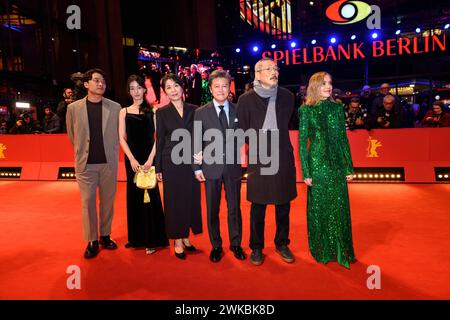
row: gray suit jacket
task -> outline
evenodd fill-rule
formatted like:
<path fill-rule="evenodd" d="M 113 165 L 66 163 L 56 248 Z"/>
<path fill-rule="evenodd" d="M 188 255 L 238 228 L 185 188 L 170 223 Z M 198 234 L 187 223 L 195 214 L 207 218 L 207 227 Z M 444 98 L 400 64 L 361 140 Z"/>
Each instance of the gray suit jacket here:
<path fill-rule="evenodd" d="M 89 150 L 90 136 L 86 102 L 88 98 L 84 98 L 69 105 L 67 110 L 66 123 L 68 135 L 74 147 L 75 161 L 75 172 L 77 173 L 85 171 Z M 117 172 L 118 163 L 119 139 L 118 126 L 119 114 L 121 107 L 119 104 L 103 97 L 102 102 L 102 124 L 104 148 L 107 161 L 113 172 Z"/>
<path fill-rule="evenodd" d="M 194 121 L 202 121 L 202 134 L 209 129 L 220 129 L 221 127 L 217 113 L 215 108 L 213 102 L 210 102 L 195 111 Z M 227 170 L 230 175 L 234 177 L 238 177 L 242 175 L 242 171 L 241 164 L 238 164 L 236 160 L 240 157 L 240 148 L 243 144 L 243 140 L 239 145 L 239 142 L 232 139 L 229 139 L 223 151 L 226 152 L 227 147 L 234 150 L 234 164 L 227 164 Z M 202 170 L 206 179 L 218 179 L 222 174 L 225 168 L 225 164 L 207 164 L 204 160 L 202 165 L 193 164 L 193 171 Z M 229 103 L 229 125 L 228 129 L 237 129 L 237 114 L 236 105 L 232 103 Z M 194 153 L 198 153 L 212 142 L 204 142 L 199 140 L 203 137 L 194 134 L 194 139 L 198 139 L 196 145 L 201 146 L 201 150 L 196 150 L 193 148 Z M 230 137 L 230 133 L 228 133 L 228 137 Z M 233 147 L 233 141 L 235 144 Z"/>

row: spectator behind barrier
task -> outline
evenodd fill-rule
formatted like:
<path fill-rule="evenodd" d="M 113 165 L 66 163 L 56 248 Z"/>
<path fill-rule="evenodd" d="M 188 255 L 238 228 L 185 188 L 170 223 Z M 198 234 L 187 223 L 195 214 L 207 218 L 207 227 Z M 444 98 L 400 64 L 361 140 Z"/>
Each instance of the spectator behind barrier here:
<path fill-rule="evenodd" d="M 49 134 L 56 133 L 60 133 L 61 131 L 61 121 L 57 114 L 53 113 L 50 106 L 46 106 L 44 109 L 45 114 L 44 118 L 42 122 L 43 131 L 46 133 L 51 133 Z"/>
<path fill-rule="evenodd" d="M 383 109 L 379 111 L 377 115 L 376 122 L 378 128 L 384 128 L 388 129 L 393 128 L 404 128 L 404 114 L 402 109 L 395 109 L 395 97 L 391 95 L 386 95 L 383 100 Z"/>
<path fill-rule="evenodd" d="M 357 129 L 365 129 L 363 128 L 370 129 L 368 118 L 368 114 L 366 109 L 362 107 L 359 98 L 352 98 L 348 109 L 345 113 L 346 119 L 346 129 L 352 130 Z"/>
<path fill-rule="evenodd" d="M 31 116 L 28 112 L 24 112 L 26 113 L 21 114 L 17 119 L 14 126 L 10 129 L 10 133 L 13 134 L 26 134 L 41 133 L 42 129 L 38 121 L 33 120 Z"/>
<path fill-rule="evenodd" d="M 443 102 L 439 101 L 437 101 L 433 103 L 432 110 L 429 110 L 425 116 L 421 123 L 422 127 L 449 127 L 450 125 L 450 114 L 445 113 L 444 111 L 445 107 Z"/>

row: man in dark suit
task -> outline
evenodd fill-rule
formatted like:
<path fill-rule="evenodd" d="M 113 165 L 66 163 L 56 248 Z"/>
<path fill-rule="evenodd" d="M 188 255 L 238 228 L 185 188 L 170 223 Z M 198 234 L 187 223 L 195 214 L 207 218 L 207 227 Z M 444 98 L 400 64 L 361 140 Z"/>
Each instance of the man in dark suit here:
<path fill-rule="evenodd" d="M 213 100 L 195 111 L 194 121 L 200 122 L 202 131 L 194 133 L 194 151 L 196 155 L 214 142 L 218 148 L 209 155 L 204 153 L 202 164 L 194 164 L 193 166 L 197 180 L 205 183 L 207 208 L 207 216 L 209 236 L 213 248 L 210 254 L 210 260 L 217 263 L 221 260 L 223 252 L 219 217 L 222 186 L 224 186 L 228 210 L 228 224 L 230 248 L 236 258 L 243 261 L 246 257 L 241 246 L 242 234 L 242 220 L 240 206 L 240 196 L 242 169 L 240 163 L 236 159 L 240 157 L 238 144 L 234 143 L 233 130 L 226 129 L 235 129 L 237 122 L 236 105 L 226 100 L 230 91 L 231 77 L 226 71 L 216 70 L 209 77 L 209 88 L 213 96 Z M 220 138 L 203 144 L 202 140 L 203 135 L 208 129 L 211 133 L 215 132 Z"/>
<path fill-rule="evenodd" d="M 290 263 L 294 262 L 294 256 L 288 247 L 289 243 L 289 224 L 290 202 L 297 197 L 296 184 L 296 174 L 294 161 L 293 148 L 290 141 L 289 130 L 289 123 L 295 108 L 295 102 L 294 95 L 286 89 L 278 87 L 279 68 L 272 59 L 264 58 L 257 62 L 255 66 L 255 75 L 254 88 L 241 96 L 238 101 L 237 111 L 239 128 L 247 131 L 251 129 L 257 131 L 259 135 L 256 147 L 259 155 L 252 160 L 252 152 L 255 148 L 255 141 L 249 140 L 249 160 L 247 172 L 247 199 L 252 203 L 250 222 L 251 226 L 250 245 L 252 252 L 250 260 L 253 265 L 261 265 L 264 260 L 263 250 L 264 246 L 264 229 L 266 208 L 268 204 L 274 204 L 276 209 L 276 228 L 275 243 L 277 251 L 285 262 Z M 270 156 L 278 159 L 278 170 L 269 174 L 264 170 L 268 168 L 261 159 L 263 148 L 261 148 L 263 142 L 267 142 L 268 150 L 274 149 Z"/>
<path fill-rule="evenodd" d="M 201 104 L 202 84 L 202 80 L 201 75 L 198 71 L 198 69 L 197 65 L 193 64 L 191 66 L 191 76 L 189 84 L 189 91 L 188 98 L 187 102 L 191 103 L 197 106 L 200 106 Z"/>

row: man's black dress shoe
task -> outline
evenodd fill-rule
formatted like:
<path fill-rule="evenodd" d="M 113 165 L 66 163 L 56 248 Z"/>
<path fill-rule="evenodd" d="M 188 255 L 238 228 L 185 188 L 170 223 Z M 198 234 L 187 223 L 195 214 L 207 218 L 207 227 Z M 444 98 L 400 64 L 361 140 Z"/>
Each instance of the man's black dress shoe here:
<path fill-rule="evenodd" d="M 84 256 L 86 259 L 90 259 L 96 257 L 99 252 L 99 243 L 96 239 L 96 241 L 93 241 L 89 242 L 84 254 Z"/>
<path fill-rule="evenodd" d="M 223 249 L 220 247 L 216 248 L 213 248 L 210 254 L 210 261 L 215 263 L 220 261 L 222 257 L 222 255 Z"/>
<path fill-rule="evenodd" d="M 234 254 L 235 257 L 239 260 L 245 260 L 246 258 L 246 256 L 241 246 L 231 246 L 230 249 Z"/>
<path fill-rule="evenodd" d="M 114 250 L 118 248 L 117 244 L 109 237 L 111 236 L 101 236 L 100 239 L 100 245 L 106 249 L 110 250 Z"/>

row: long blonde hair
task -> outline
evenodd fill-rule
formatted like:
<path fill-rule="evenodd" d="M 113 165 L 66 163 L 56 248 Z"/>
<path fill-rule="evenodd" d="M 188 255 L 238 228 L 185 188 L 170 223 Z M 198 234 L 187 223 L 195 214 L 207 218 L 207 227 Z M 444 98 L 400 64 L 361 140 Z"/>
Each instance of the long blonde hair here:
<path fill-rule="evenodd" d="M 323 99 L 320 95 L 320 87 L 322 86 L 324 79 L 327 75 L 332 79 L 331 75 L 329 73 L 325 72 L 318 72 L 314 74 L 310 78 L 307 90 L 307 94 L 306 98 L 305 105 L 314 105 L 320 101 Z M 329 100 L 333 101 L 333 99 L 331 95 L 328 99 Z"/>

